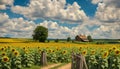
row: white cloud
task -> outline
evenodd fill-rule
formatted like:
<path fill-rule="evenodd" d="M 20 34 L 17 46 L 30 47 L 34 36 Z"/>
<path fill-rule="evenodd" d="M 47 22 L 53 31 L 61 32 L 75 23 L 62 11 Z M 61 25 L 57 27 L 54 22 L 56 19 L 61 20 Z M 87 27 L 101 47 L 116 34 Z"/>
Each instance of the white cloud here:
<path fill-rule="evenodd" d="M 103 1 L 101 0 L 92 0 L 93 5 L 94 4 L 97 4 Z"/>
<path fill-rule="evenodd" d="M 0 0 L 0 8 L 1 10 L 5 10 L 7 8 L 6 5 L 12 6 L 14 1 L 15 0 Z"/>
<path fill-rule="evenodd" d="M 71 31 L 71 29 L 69 29 L 69 28 L 64 26 L 60 26 L 57 22 L 47 21 L 45 21 L 39 24 L 39 25 L 43 26 L 47 28 L 48 28 L 49 31 L 48 34 L 49 37 L 47 38 L 51 38 L 58 39 L 56 38 L 62 39 L 66 38 L 70 35 Z"/>
<path fill-rule="evenodd" d="M 0 17 L 2 18 L 0 21 L 0 36 L 2 37 L 7 35 L 11 35 L 13 37 L 31 37 L 34 29 L 36 26 L 36 24 L 34 22 L 25 20 L 22 18 L 16 18 L 10 19 L 8 15 L 6 13 L 2 13 L 1 15 L 0 13 Z"/>
<path fill-rule="evenodd" d="M 101 3 L 105 3 L 106 5 L 113 6 L 117 8 L 120 8 L 120 1 L 118 0 L 94 0 L 90 1 L 94 4 L 97 4 L 101 2 Z"/>
<path fill-rule="evenodd" d="M 120 1 L 118 0 L 103 0 L 103 4 L 104 3 L 109 6 L 113 6 L 117 8 L 120 8 Z"/>
<path fill-rule="evenodd" d="M 70 35 L 73 39 L 76 35 L 81 34 L 90 35 L 94 38 L 120 38 L 119 36 L 120 32 L 120 11 L 119 4 L 118 0 L 105 0 L 101 2 L 101 0 L 93 0 L 91 1 L 95 4 L 98 4 L 97 10 L 94 18 L 90 20 L 86 15 L 79 5 L 75 2 L 72 5 L 68 4 L 66 6 L 66 1 L 64 0 L 31 0 L 29 5 L 27 7 L 19 6 L 12 6 L 11 10 L 15 13 L 23 14 L 26 17 L 34 20 L 35 19 L 43 18 L 41 19 L 47 20 L 42 22 L 43 23 L 36 24 L 32 21 L 29 21 L 22 18 L 23 17 L 18 18 L 14 18 L 10 19 L 10 17 L 5 13 L 0 13 L 0 17 L 3 19 L 0 19 L 0 36 L 4 36 L 9 35 L 13 37 L 32 37 L 33 31 L 37 25 L 41 25 L 47 27 L 49 31 L 49 38 L 59 38 L 61 39 L 66 38 Z M 59 23 L 51 21 L 46 21 L 50 19 L 57 20 L 61 21 L 60 22 L 64 21 L 63 22 L 67 21 L 70 22 L 82 22 L 76 26 L 75 26 L 71 28 L 64 26 L 59 25 Z M 5 9 L 6 7 L 6 5 L 12 5 L 13 2 L 10 0 L 11 2 L 7 3 L 1 2 L 4 0 L 1 0 L 0 3 L 0 7 L 1 9 Z M 113 3 L 110 3 L 111 2 Z"/>
<path fill-rule="evenodd" d="M 12 7 L 12 11 L 15 13 L 23 14 L 25 17 L 32 19 L 37 19 L 41 18 L 46 19 L 53 19 L 63 21 L 76 22 L 80 22 L 85 20 L 88 19 L 88 18 L 84 12 L 85 11 L 81 10 L 81 7 L 76 3 L 78 2 L 74 2 L 72 5 L 68 4 L 67 4 L 65 0 L 31 0 L 29 5 L 27 6 L 29 7 L 16 6 Z"/>
<path fill-rule="evenodd" d="M 116 22 L 114 23 L 114 27 L 112 23 L 102 23 L 98 20 L 90 20 L 83 22 L 85 23 L 80 24 L 77 26 L 75 26 L 71 28 L 69 28 L 65 26 L 60 26 L 57 22 L 49 21 L 43 21 L 42 23 L 36 24 L 32 21 L 28 21 L 23 19 L 24 18 L 16 18 L 10 19 L 8 15 L 5 13 L 1 14 L 0 13 L 0 18 L 1 16 L 2 20 L 0 20 L 0 36 L 4 36 L 9 35 L 13 37 L 32 37 L 33 31 L 34 30 L 36 26 L 41 25 L 47 27 L 49 31 L 49 37 L 47 38 L 52 38 L 57 39 L 57 38 L 61 39 L 65 38 L 64 39 L 68 37 L 69 35 L 71 38 L 75 38 L 76 35 L 81 34 L 90 35 L 94 38 L 119 38 L 120 30 L 120 23 Z"/>
<path fill-rule="evenodd" d="M 99 19 L 97 20 L 103 21 L 103 23 L 106 22 L 111 23 L 118 22 L 119 24 L 120 20 L 120 1 L 118 0 L 92 0 L 93 5 L 94 4 L 98 4 L 97 10 L 95 16 L 95 18 Z M 102 23 L 102 22 L 101 22 L 101 23 Z"/>
<path fill-rule="evenodd" d="M 96 1 L 96 5 L 98 2 L 97 12 L 96 10 L 95 18 L 94 19 L 99 21 L 100 26 L 95 30 L 93 32 L 94 34 L 92 35 L 96 37 L 94 38 L 99 38 L 97 37 L 102 38 L 111 38 L 115 39 L 120 38 L 119 36 L 120 32 L 120 1 L 118 0 L 101 0 L 103 1 L 97 0 L 93 0 L 91 1 Z"/>
<path fill-rule="evenodd" d="M 93 31 L 95 38 L 99 37 L 101 38 L 105 38 L 109 39 L 107 38 L 112 39 L 119 39 L 120 37 L 119 38 L 120 30 L 120 24 L 119 23 L 115 23 L 113 27 L 113 24 L 105 24 L 100 26 L 100 27 Z"/>
<path fill-rule="evenodd" d="M 119 38 L 120 30 L 120 24 L 118 23 L 114 23 L 114 26 L 110 23 L 111 24 L 107 23 L 103 24 L 98 20 L 91 20 L 87 21 L 84 23 L 74 27 L 70 28 L 64 26 L 60 26 L 57 22 L 47 21 L 45 21 L 39 24 L 46 27 L 49 29 L 49 38 L 53 38 L 57 39 L 55 38 L 63 39 L 67 38 L 69 36 L 74 39 L 76 35 L 81 34 L 90 35 L 94 38 L 107 38 L 112 39 L 116 38 L 115 39 Z"/>

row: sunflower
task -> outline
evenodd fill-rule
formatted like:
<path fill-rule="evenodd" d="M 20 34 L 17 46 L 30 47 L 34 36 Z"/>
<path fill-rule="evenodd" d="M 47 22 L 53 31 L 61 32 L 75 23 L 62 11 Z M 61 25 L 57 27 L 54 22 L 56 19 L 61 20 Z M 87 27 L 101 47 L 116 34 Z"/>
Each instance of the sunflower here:
<path fill-rule="evenodd" d="M 16 50 L 14 48 L 10 51 L 14 52 Z"/>
<path fill-rule="evenodd" d="M 104 52 L 103 48 L 101 51 L 102 52 Z"/>
<path fill-rule="evenodd" d="M 24 51 L 26 54 L 29 53 L 29 50 L 25 49 Z"/>
<path fill-rule="evenodd" d="M 5 48 L 1 48 L 0 50 L 3 51 L 5 50 Z"/>
<path fill-rule="evenodd" d="M 39 52 L 41 52 L 40 48 L 38 51 Z"/>
<path fill-rule="evenodd" d="M 87 53 L 87 51 L 85 49 L 82 53 L 83 56 L 84 54 L 84 57 Z"/>
<path fill-rule="evenodd" d="M 116 50 L 117 48 L 115 46 L 111 49 Z"/>
<path fill-rule="evenodd" d="M 116 50 L 115 53 L 115 55 L 120 55 L 120 50 Z"/>
<path fill-rule="evenodd" d="M 19 57 L 19 52 L 17 51 L 15 51 L 14 50 L 13 55 L 17 57 L 18 55 Z"/>
<path fill-rule="evenodd" d="M 108 52 L 105 52 L 102 56 L 102 58 L 105 58 L 109 55 Z"/>
<path fill-rule="evenodd" d="M 31 47 L 26 47 L 29 49 Z"/>
<path fill-rule="evenodd" d="M 92 50 L 91 53 L 91 55 L 94 55 L 95 54 L 95 50 Z"/>
<path fill-rule="evenodd" d="M 54 50 L 51 52 L 56 52 Z"/>
<path fill-rule="evenodd" d="M 80 52 L 82 49 L 82 47 L 80 47 L 79 50 Z"/>
<path fill-rule="evenodd" d="M 3 57 L 2 58 L 3 63 L 4 62 L 8 62 L 9 61 L 9 57 L 5 56 Z"/>
<path fill-rule="evenodd" d="M 55 49 L 58 51 L 59 49 L 60 48 Z"/>
<path fill-rule="evenodd" d="M 50 53 L 53 51 L 50 49 L 49 52 Z"/>
<path fill-rule="evenodd" d="M 110 54 L 112 51 L 112 49 L 107 50 L 109 51 Z"/>
<path fill-rule="evenodd" d="M 5 45 L 4 48 L 7 48 Z"/>
<path fill-rule="evenodd" d="M 58 47 L 55 49 L 58 51 L 61 49 Z"/>
<path fill-rule="evenodd" d="M 2 56 L 6 56 L 6 52 L 2 52 L 1 56 L 2 54 Z"/>
<path fill-rule="evenodd" d="M 23 47 L 23 51 L 24 50 L 27 48 Z"/>
<path fill-rule="evenodd" d="M 10 48 L 10 46 L 6 46 L 9 48 Z"/>
<path fill-rule="evenodd" d="M 62 53 L 62 54 L 66 54 L 67 52 L 65 49 Z"/>
<path fill-rule="evenodd" d="M 39 46 L 38 49 L 40 48 Z"/>

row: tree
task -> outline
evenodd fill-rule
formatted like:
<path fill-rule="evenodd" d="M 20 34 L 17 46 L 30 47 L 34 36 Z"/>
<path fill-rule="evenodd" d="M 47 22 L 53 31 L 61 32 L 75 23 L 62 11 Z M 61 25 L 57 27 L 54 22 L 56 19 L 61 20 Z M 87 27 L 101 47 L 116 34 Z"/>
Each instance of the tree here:
<path fill-rule="evenodd" d="M 93 40 L 91 36 L 89 36 L 91 35 L 87 36 L 87 38 L 89 41 L 90 42 L 94 41 Z"/>
<path fill-rule="evenodd" d="M 33 32 L 34 32 L 33 37 L 34 40 L 39 40 L 39 42 L 45 42 L 46 38 L 47 40 L 48 34 L 48 29 L 42 26 L 37 26 Z"/>
<path fill-rule="evenodd" d="M 67 42 L 70 42 L 71 40 L 71 38 L 69 36 L 67 39 Z"/>
<path fill-rule="evenodd" d="M 59 39 L 55 39 L 55 42 L 59 42 Z"/>

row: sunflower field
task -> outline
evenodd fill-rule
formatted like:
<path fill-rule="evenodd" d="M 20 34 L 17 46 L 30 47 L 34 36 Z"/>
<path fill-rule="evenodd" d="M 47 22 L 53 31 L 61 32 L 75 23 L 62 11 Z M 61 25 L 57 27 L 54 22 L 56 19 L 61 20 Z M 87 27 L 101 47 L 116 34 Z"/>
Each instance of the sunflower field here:
<path fill-rule="evenodd" d="M 27 67 L 29 68 L 34 65 L 42 65 L 40 64 L 41 52 L 44 51 L 45 51 L 47 55 L 47 61 L 53 63 L 69 63 L 71 62 L 71 58 L 72 52 L 79 54 L 83 54 L 81 55 L 85 56 L 87 64 L 89 69 L 120 69 L 120 45 L 118 44 L 112 45 L 114 44 L 105 44 L 101 45 L 91 44 L 81 44 L 65 43 L 37 43 L 33 42 L 29 43 L 21 43 L 17 42 L 19 43 L 0 43 L 0 69 L 23 69 L 21 68 Z"/>

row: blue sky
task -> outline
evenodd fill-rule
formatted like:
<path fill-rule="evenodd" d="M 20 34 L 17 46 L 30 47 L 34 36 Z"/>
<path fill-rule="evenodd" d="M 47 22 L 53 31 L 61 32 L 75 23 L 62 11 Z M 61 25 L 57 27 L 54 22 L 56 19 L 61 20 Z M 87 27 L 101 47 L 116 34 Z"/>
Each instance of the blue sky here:
<path fill-rule="evenodd" d="M 75 2 L 76 2 L 81 6 L 81 10 L 82 8 L 85 12 L 87 16 L 93 17 L 95 13 L 97 6 L 97 5 L 91 3 L 91 0 L 66 0 L 67 3 L 72 4 Z M 30 2 L 30 0 L 14 0 L 14 4 L 15 6 L 18 5 L 23 6 L 27 6 Z M 5 9 L 7 10 L 2 10 L 0 11 L 5 12 L 9 15 L 10 15 L 11 18 L 21 17 L 22 15 L 17 14 L 13 13 L 10 9 Z"/>
<path fill-rule="evenodd" d="M 32 33 L 36 26 L 41 25 L 47 27 L 49 30 L 49 34 L 48 38 L 60 38 L 58 37 L 67 38 L 69 35 L 72 39 L 73 38 L 77 35 L 82 34 L 86 35 L 90 35 L 94 38 L 104 38 L 113 39 L 120 38 L 119 36 L 120 32 L 120 15 L 119 10 L 120 12 L 119 5 L 119 1 L 115 0 L 107 0 L 105 1 L 99 0 L 59 0 L 1 0 L 0 3 L 0 15 L 3 19 L 0 20 L 0 30 L 1 28 L 0 35 L 1 33 L 0 37 L 19 37 L 31 38 Z M 114 28 L 113 26 L 114 23 Z"/>
<path fill-rule="evenodd" d="M 67 0 L 68 3 L 73 4 L 73 2 L 77 2 L 81 7 L 81 9 L 83 9 L 87 15 L 88 16 L 93 17 L 95 13 L 97 6 L 97 5 L 91 3 L 91 0 Z"/>

